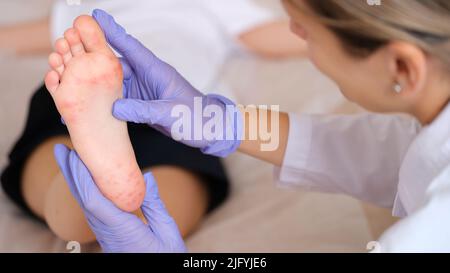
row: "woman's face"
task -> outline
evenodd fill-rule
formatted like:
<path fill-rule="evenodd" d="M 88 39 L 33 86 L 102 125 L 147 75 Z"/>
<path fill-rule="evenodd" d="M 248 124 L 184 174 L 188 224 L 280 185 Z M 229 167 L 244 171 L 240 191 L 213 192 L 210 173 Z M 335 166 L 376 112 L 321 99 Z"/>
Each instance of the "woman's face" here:
<path fill-rule="evenodd" d="M 298 1 L 297 7 L 295 7 L 287 1 L 283 0 L 285 7 L 291 18 L 291 29 L 296 34 L 307 41 L 309 58 L 317 67 L 320 70 L 336 82 L 344 96 L 348 99 L 371 111 L 382 112 L 389 112 L 404 111 L 404 104 L 397 97 L 399 95 L 393 92 L 395 83 L 393 68 L 391 57 L 386 51 L 380 50 L 365 58 L 356 57 L 351 55 L 344 49 L 342 44 L 336 35 L 317 20 L 312 14 L 314 14 L 304 1 Z"/>

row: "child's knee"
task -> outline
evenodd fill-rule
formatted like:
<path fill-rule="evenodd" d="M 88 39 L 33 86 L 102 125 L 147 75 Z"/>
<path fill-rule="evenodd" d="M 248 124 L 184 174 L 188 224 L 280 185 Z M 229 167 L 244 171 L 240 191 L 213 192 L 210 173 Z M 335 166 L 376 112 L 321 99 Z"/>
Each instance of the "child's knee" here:
<path fill-rule="evenodd" d="M 86 220 L 82 210 L 76 201 L 72 196 L 68 187 L 60 173 L 52 184 L 46 196 L 44 208 L 44 218 L 47 224 L 54 234 L 64 241 L 77 241 L 80 243 L 86 243 L 95 241 L 95 236 L 91 230 Z"/>

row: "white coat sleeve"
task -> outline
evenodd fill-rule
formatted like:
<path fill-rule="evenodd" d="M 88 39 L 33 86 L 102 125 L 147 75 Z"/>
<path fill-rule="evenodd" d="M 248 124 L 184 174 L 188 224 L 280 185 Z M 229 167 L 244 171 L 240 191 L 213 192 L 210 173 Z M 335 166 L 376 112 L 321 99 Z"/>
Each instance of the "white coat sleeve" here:
<path fill-rule="evenodd" d="M 450 209 L 450 164 L 446 170 L 442 172 L 440 176 L 434 180 L 428 189 L 425 200 L 422 205 L 416 211 L 394 225 L 384 233 L 378 242 L 378 247 L 372 252 L 446 252 L 450 252 L 450 219 L 448 216 Z"/>
<path fill-rule="evenodd" d="M 420 130 L 420 125 L 416 119 L 401 115 L 386 115 L 366 113 L 357 115 L 342 115 L 330 116 L 299 114 L 289 114 L 290 124 L 287 148 L 282 166 L 275 169 L 275 177 L 281 187 L 299 187 L 307 190 L 336 193 L 343 193 L 368 202 L 391 208 L 394 202 L 397 190 L 399 169 L 409 146 Z"/>

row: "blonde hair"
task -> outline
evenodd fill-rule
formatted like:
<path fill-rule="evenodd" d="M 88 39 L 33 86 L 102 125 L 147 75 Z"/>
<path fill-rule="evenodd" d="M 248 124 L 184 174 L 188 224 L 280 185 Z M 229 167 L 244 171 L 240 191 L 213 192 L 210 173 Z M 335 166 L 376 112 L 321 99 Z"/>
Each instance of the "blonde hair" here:
<path fill-rule="evenodd" d="M 380 5 L 369 5 L 376 2 L 371 0 L 306 0 L 308 4 L 323 23 L 333 30 L 342 41 L 347 50 L 353 54 L 360 56 L 368 55 L 391 41 L 398 40 L 410 42 L 418 46 L 428 54 L 435 57 L 450 69 L 450 0 L 381 0 Z M 296 2 L 305 0 L 288 0 L 296 7 Z"/>

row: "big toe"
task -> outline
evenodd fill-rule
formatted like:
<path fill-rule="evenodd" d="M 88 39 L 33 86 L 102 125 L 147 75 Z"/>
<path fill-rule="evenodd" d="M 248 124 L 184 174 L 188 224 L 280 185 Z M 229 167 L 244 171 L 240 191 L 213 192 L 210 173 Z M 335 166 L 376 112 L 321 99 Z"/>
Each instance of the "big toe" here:
<path fill-rule="evenodd" d="M 113 51 L 112 51 L 108 45 L 104 34 L 102 30 L 96 21 L 90 16 L 86 15 L 82 15 L 77 18 L 74 22 L 74 27 L 78 32 L 80 36 L 82 42 L 87 52 L 98 52 L 103 53 L 109 55 L 114 55 Z"/>

